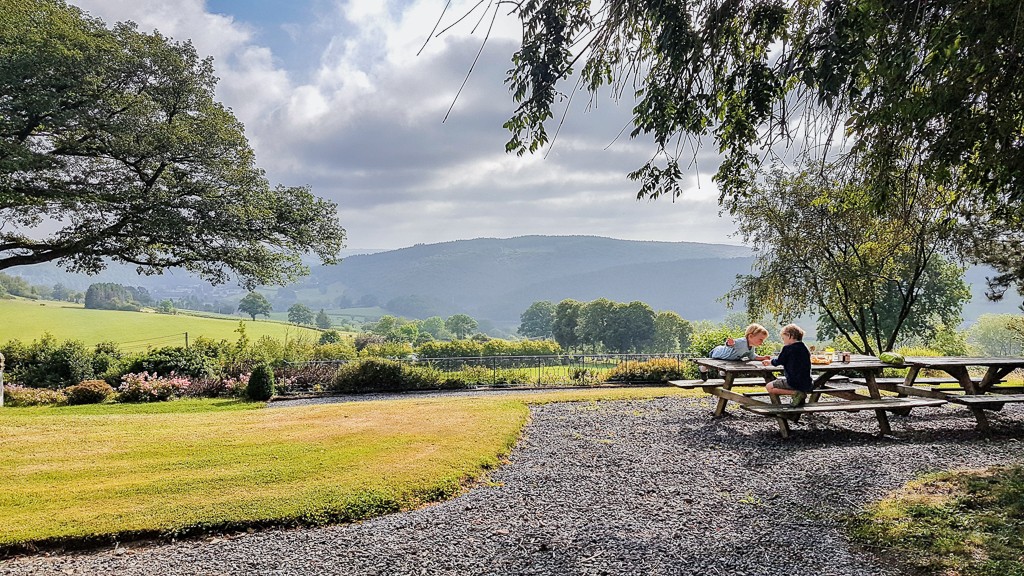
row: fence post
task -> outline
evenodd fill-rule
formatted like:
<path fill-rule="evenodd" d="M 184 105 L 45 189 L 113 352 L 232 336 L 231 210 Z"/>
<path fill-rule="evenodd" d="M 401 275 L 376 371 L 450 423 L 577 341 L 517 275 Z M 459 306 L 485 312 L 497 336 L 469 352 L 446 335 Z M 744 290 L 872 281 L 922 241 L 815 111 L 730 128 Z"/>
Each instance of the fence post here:
<path fill-rule="evenodd" d="M 0 352 L 0 407 L 3 407 L 4 403 L 4 381 L 3 376 L 5 365 L 5 359 L 4 355 Z"/>

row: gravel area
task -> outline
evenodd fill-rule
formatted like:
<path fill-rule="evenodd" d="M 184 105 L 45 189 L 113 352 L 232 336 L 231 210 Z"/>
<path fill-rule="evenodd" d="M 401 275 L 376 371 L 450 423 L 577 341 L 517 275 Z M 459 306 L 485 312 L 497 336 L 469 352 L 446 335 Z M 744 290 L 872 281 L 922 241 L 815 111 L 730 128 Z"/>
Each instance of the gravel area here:
<path fill-rule="evenodd" d="M 893 436 L 876 438 L 877 423 L 872 412 L 820 414 L 794 426 L 791 440 L 780 439 L 775 422 L 741 411 L 722 419 L 712 420 L 710 399 L 665 398 L 650 400 L 562 403 L 533 406 L 531 420 L 508 465 L 492 473 L 489 482 L 451 501 L 358 524 L 309 529 L 275 530 L 159 545 L 135 545 L 89 553 L 15 558 L 0 562 L 0 574 L 453 574 L 529 574 L 862 575 L 897 574 L 896 569 L 851 546 L 842 534 L 837 518 L 881 496 L 922 472 L 1019 462 L 1024 454 L 1024 409 L 1011 405 L 992 415 L 993 435 L 980 436 L 968 411 L 960 406 L 918 410 L 910 417 L 892 416 Z"/>

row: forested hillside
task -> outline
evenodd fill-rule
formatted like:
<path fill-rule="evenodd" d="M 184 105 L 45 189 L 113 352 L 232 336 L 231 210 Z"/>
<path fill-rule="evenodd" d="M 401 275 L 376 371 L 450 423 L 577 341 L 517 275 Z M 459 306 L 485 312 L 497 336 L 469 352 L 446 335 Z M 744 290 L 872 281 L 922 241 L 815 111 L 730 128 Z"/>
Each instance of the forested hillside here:
<path fill-rule="evenodd" d="M 623 302 L 642 300 L 656 309 L 674 309 L 687 318 L 718 318 L 725 314 L 724 304 L 715 301 L 729 288 L 736 274 L 749 272 L 751 260 L 746 247 L 689 243 L 643 242 L 584 236 L 572 237 L 531 236 L 508 239 L 478 239 L 417 246 L 387 252 L 347 258 L 339 266 L 318 268 L 303 285 L 323 294 L 343 295 L 355 303 L 371 294 L 379 304 L 409 316 L 422 317 L 460 312 L 497 321 L 515 321 L 534 300 L 591 299 L 602 297 Z M 300 291 L 301 297 L 316 297 L 308 291 Z"/>

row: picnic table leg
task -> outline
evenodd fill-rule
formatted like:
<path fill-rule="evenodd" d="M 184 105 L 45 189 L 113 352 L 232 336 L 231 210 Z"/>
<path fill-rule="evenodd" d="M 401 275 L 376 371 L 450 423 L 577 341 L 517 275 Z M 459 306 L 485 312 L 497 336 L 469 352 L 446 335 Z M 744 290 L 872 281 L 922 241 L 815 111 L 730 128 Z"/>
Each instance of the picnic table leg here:
<path fill-rule="evenodd" d="M 966 367 L 962 366 L 945 368 L 945 371 L 957 379 L 967 395 L 977 395 L 982 394 L 975 385 Z M 990 428 L 987 416 L 983 408 L 979 406 L 968 406 L 976 419 L 978 430 L 982 432 L 988 432 Z M 992 368 L 991 367 L 982 382 L 986 382 L 992 374 Z"/>
<path fill-rule="evenodd" d="M 871 398 L 880 400 L 881 396 L 875 378 L 874 371 L 868 370 L 864 372 L 865 376 L 865 381 L 869 390 Z M 891 434 L 891 429 L 887 414 L 885 410 L 875 410 L 876 417 L 879 423 L 880 431 L 881 435 Z"/>
<path fill-rule="evenodd" d="M 777 415 L 776 420 L 778 424 L 782 438 L 787 439 L 790 434 L 789 424 L 786 418 Z M 781 402 L 777 394 L 770 394 L 769 396 L 770 402 L 774 405 L 781 405 Z"/>
<path fill-rule="evenodd" d="M 1013 367 L 1002 367 L 990 366 L 985 375 L 977 387 L 978 392 L 983 394 L 991 391 L 992 387 L 1016 369 Z"/>
<path fill-rule="evenodd" d="M 912 387 L 920 371 L 920 367 L 916 366 L 911 366 L 904 381 L 904 386 Z M 902 416 L 909 416 L 911 412 L 912 408 L 902 408 L 897 410 L 893 410 L 893 413 Z M 908 396 L 906 393 L 898 392 L 897 395 L 898 398 L 904 398 Z"/>
<path fill-rule="evenodd" d="M 713 416 L 717 418 L 724 416 L 727 403 L 727 399 L 723 397 L 719 397 L 717 405 Z M 722 388 L 725 390 L 730 390 L 732 386 L 735 375 L 727 372 L 724 376 L 724 382 Z"/>

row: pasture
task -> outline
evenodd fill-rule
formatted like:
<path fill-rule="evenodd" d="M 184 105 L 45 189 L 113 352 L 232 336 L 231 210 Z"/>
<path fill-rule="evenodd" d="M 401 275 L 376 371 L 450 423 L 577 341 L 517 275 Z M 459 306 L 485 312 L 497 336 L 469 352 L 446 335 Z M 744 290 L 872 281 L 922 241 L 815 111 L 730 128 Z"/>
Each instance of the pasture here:
<path fill-rule="evenodd" d="M 111 341 L 120 344 L 127 350 L 174 345 L 184 345 L 186 331 L 191 339 L 202 336 L 218 340 L 223 339 L 234 340 L 238 338 L 237 328 L 240 320 L 244 322 L 247 335 L 254 340 L 266 335 L 277 339 L 304 337 L 316 339 L 320 336 L 317 330 L 276 322 L 243 320 L 239 317 L 212 318 L 184 314 L 170 315 L 142 312 L 85 309 L 83 305 L 65 302 L 18 299 L 0 299 L 0 342 L 17 339 L 27 342 L 37 339 L 47 332 L 59 340 L 71 339 L 80 340 L 90 345 L 103 341 Z"/>

